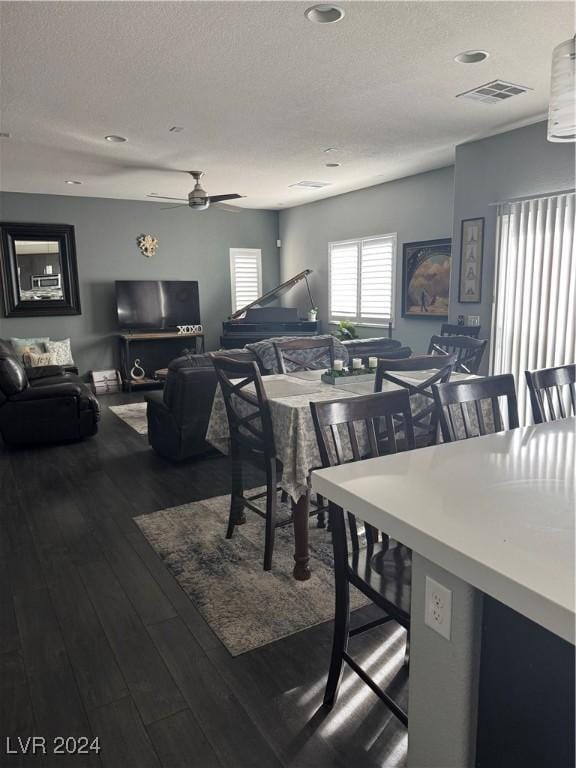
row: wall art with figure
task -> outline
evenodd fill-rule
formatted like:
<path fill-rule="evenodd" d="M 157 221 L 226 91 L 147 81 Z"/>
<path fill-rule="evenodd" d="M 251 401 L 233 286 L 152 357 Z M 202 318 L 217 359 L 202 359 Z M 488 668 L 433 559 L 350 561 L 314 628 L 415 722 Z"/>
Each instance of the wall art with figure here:
<path fill-rule="evenodd" d="M 403 271 L 402 316 L 424 318 L 448 318 L 450 282 L 452 257 L 451 252 L 451 238 L 408 243 L 403 245 Z"/>

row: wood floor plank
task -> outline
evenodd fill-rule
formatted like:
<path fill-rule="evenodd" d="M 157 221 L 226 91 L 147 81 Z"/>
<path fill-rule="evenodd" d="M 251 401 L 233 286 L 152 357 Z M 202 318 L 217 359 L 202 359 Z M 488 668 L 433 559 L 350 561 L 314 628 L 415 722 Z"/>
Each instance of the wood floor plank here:
<path fill-rule="evenodd" d="M 91 732 L 72 669 L 47 588 L 43 588 L 18 595 L 15 599 L 16 611 L 30 693 L 38 734 L 50 740 L 57 736 L 89 736 Z M 100 762 L 92 756 L 78 756 L 74 757 L 78 766 L 97 766 Z"/>
<path fill-rule="evenodd" d="M 0 655 L 0 765 L 4 765 L 14 768 L 33 765 L 35 760 L 38 765 L 38 761 L 30 756 L 7 754 L 8 748 L 7 737 L 13 742 L 19 736 L 34 735 L 35 727 L 33 713 L 23 661 L 21 655 L 15 652 Z"/>
<path fill-rule="evenodd" d="M 158 651 L 112 570 L 108 564 L 92 562 L 78 568 L 116 658 L 145 725 L 186 708 L 186 704 Z"/>
<path fill-rule="evenodd" d="M 100 756 L 103 768 L 160 768 L 160 761 L 144 727 L 132 698 L 128 696 L 119 700 L 92 711 L 90 716 L 93 732 L 99 737 L 101 748 Z"/>
<path fill-rule="evenodd" d="M 18 650 L 20 647 L 20 643 L 14 607 L 11 580 L 8 567 L 4 561 L 0 560 L 0 654 Z"/>
<path fill-rule="evenodd" d="M 69 561 L 67 569 L 60 578 L 50 583 L 50 589 L 56 614 L 62 631 L 67 651 L 73 667 L 81 695 L 87 711 L 116 700 L 129 694 L 127 686 L 87 591 L 74 564 Z"/>
<path fill-rule="evenodd" d="M 190 711 L 186 710 L 147 726 L 148 733 L 165 768 L 224 768 L 210 744 Z"/>
<path fill-rule="evenodd" d="M 273 750 L 258 728 L 188 630 L 181 619 L 177 618 L 150 627 L 149 631 L 184 695 L 190 709 L 206 735 L 219 758 L 225 765 L 246 768 L 278 768 L 281 764 Z"/>

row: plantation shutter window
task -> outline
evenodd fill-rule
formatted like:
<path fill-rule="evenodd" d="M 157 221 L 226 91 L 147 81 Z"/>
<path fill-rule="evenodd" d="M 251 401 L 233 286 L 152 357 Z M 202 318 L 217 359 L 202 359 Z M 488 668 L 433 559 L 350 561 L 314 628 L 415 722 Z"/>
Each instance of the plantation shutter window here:
<path fill-rule="evenodd" d="M 396 240 L 395 234 L 348 241 L 337 242 L 329 244 L 330 272 L 330 319 L 334 321 L 346 319 L 360 324 L 377 325 L 388 324 L 394 317 L 394 291 Z"/>
<path fill-rule="evenodd" d="M 230 249 L 231 288 L 232 312 L 235 312 L 258 298 L 262 293 L 261 268 L 261 249 Z"/>

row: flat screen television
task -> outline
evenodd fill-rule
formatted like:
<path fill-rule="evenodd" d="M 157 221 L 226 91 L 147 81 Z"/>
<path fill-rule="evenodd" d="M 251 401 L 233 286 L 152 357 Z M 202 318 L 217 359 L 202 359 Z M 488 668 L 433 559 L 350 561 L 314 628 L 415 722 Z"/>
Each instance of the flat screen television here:
<path fill-rule="evenodd" d="M 197 325 L 201 323 L 200 315 L 198 281 L 180 281 L 124 280 L 116 282 L 116 291 L 118 323 L 120 328 L 132 330 L 173 330 L 179 325 Z"/>

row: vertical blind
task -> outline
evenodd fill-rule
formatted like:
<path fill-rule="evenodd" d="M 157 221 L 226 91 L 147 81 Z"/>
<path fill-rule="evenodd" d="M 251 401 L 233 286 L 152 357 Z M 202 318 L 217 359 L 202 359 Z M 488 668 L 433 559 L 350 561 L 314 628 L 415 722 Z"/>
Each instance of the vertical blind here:
<path fill-rule="evenodd" d="M 393 318 L 393 298 L 394 270 L 396 243 L 395 234 L 349 241 L 331 243 L 329 247 L 330 257 L 330 319 L 348 319 L 358 322 L 386 323 Z"/>
<path fill-rule="evenodd" d="M 261 249 L 230 249 L 231 286 L 232 296 L 232 313 L 258 298 L 261 294 Z"/>
<path fill-rule="evenodd" d="M 562 194 L 557 196 L 503 204 L 498 207 L 496 267 L 492 326 L 491 371 L 495 374 L 510 372 L 514 374 L 517 386 L 520 421 L 526 424 L 532 421 L 523 371 L 573 363 L 576 359 L 576 256 L 575 233 L 575 194 Z"/>

